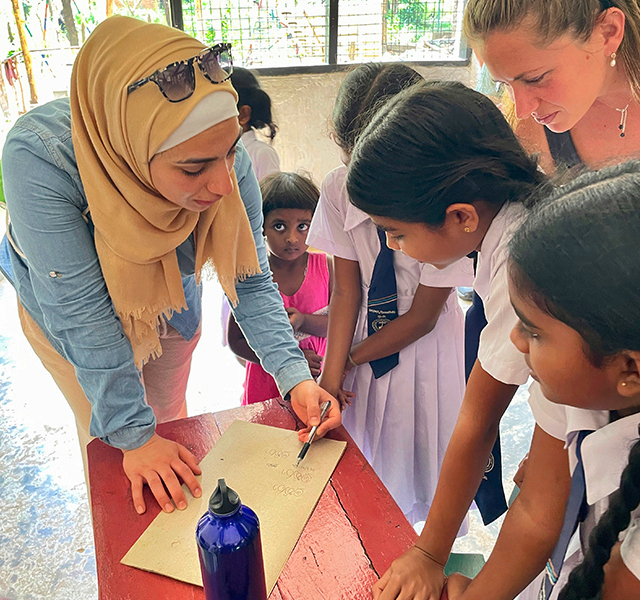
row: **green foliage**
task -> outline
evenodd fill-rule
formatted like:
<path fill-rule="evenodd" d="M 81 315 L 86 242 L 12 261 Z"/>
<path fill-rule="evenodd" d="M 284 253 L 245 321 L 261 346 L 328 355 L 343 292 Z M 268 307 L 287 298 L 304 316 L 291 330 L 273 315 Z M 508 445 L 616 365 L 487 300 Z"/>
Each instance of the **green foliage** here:
<path fill-rule="evenodd" d="M 388 12 L 386 16 L 388 21 L 392 21 L 396 28 L 401 29 L 424 30 L 428 22 L 431 11 L 429 7 L 430 3 L 418 0 L 408 0 L 398 4 L 395 14 Z"/>
<path fill-rule="evenodd" d="M 227 42 L 232 42 L 232 40 L 229 40 L 230 25 L 230 21 L 232 20 L 231 6 L 231 2 L 227 2 L 227 6 L 225 11 L 224 11 L 226 18 L 221 19 L 221 35 L 222 41 Z M 220 10 L 222 16 L 223 11 Z"/>
<path fill-rule="evenodd" d="M 210 25 L 205 33 L 205 42 L 208 46 L 212 46 L 218 42 L 215 29 L 211 26 Z"/>
<path fill-rule="evenodd" d="M 412 33 L 411 41 L 415 42 L 428 32 L 439 31 L 452 31 L 451 23 L 440 20 L 440 1 L 405 0 L 400 2 L 396 2 L 392 0 L 387 0 L 385 18 L 388 32 L 397 34 Z"/>

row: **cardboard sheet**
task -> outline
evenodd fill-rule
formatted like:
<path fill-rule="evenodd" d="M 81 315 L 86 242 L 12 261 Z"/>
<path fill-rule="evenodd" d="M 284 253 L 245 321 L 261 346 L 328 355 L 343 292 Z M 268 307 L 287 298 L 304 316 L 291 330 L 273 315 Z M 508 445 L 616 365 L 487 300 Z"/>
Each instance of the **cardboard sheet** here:
<path fill-rule="evenodd" d="M 188 509 L 167 514 L 162 511 L 122 559 L 123 564 L 164 575 L 193 584 L 202 586 L 195 534 L 197 522 L 208 509 L 209 498 L 216 486 L 219 478 L 225 478 L 227 485 L 239 493 L 242 503 L 256 511 L 260 521 L 267 589 L 270 593 L 301 534 L 346 446 L 345 442 L 317 438 L 299 467 L 295 467 L 296 459 L 301 447 L 296 432 L 242 421 L 234 421 L 201 463 L 203 496 L 195 500 L 186 489 L 189 500 Z"/>

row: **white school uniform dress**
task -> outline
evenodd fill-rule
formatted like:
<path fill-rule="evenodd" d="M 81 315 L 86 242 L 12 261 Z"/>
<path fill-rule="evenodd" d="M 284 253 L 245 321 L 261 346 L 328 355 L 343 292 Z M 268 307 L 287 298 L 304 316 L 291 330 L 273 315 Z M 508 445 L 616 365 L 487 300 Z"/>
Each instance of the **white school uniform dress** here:
<path fill-rule="evenodd" d="M 275 149 L 270 145 L 258 139 L 255 131 L 252 129 L 242 134 L 241 140 L 251 159 L 252 165 L 258 181 L 262 180 L 267 175 L 281 171 L 279 157 Z"/>
<path fill-rule="evenodd" d="M 493 220 L 481 244 L 473 286 L 483 302 L 487 324 L 481 333 L 478 358 L 483 369 L 496 380 L 506 384 L 521 385 L 527 382 L 530 372 L 523 355 L 513 344 L 510 339 L 511 330 L 518 323 L 518 318 L 511 304 L 508 289 L 508 244 L 513 234 L 526 216 L 526 210 L 520 203 L 508 203 L 502 207 Z"/>
<path fill-rule="evenodd" d="M 456 422 L 464 391 L 464 318 L 453 289 L 434 330 L 399 352 L 399 365 L 376 381 L 369 363 L 352 369 L 345 383 L 345 388 L 355 392 L 354 403 L 343 412 L 343 423 L 409 520 L 414 523 L 425 519 L 433 498 L 443 457 Z M 362 284 L 362 303 L 354 338 L 354 344 L 367 337 L 367 298 L 374 265 L 381 248 L 375 225 L 366 214 L 353 206 L 348 200 L 345 185 L 347 169 L 343 165 L 329 173 L 323 182 L 319 204 L 315 212 L 307 240 L 310 245 L 341 258 L 359 262 Z M 469 285 L 473 278 L 471 261 L 467 260 L 440 272 L 430 265 L 424 265 L 399 252 L 394 252 L 398 299 L 398 311 L 401 316 L 410 309 L 418 284 L 435 287 L 452 287 Z"/>
<path fill-rule="evenodd" d="M 579 432 L 585 430 L 594 431 L 584 439 L 582 446 L 582 456 L 585 475 L 586 495 L 589 512 L 571 541 L 559 579 L 549 600 L 555 600 L 565 584 L 572 569 L 581 562 L 588 547 L 588 538 L 593 528 L 608 507 L 609 497 L 619 488 L 621 475 L 628 462 L 629 450 L 639 436 L 640 412 L 610 423 L 609 411 L 592 411 L 552 403 L 537 389 L 530 396 L 529 401 L 537 424 L 548 434 L 563 441 L 569 453 L 570 471 L 574 470 L 577 462 L 576 451 L 576 441 Z M 635 577 L 640 579 L 640 508 L 636 508 L 631 515 L 630 526 L 620 534 L 622 560 Z M 533 600 L 537 597 L 545 573 L 520 595 L 522 599 Z"/>

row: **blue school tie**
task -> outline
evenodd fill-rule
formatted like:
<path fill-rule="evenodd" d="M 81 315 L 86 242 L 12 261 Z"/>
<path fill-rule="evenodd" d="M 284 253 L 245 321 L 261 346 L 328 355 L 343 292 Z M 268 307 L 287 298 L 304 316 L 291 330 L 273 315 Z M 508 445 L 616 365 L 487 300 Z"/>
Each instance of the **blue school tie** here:
<path fill-rule="evenodd" d="M 481 514 L 484 525 L 488 525 L 504 513 L 508 509 L 503 486 L 500 436 L 498 434 L 487 463 L 484 475 L 475 497 L 475 501 Z M 465 376 L 467 381 L 477 358 L 481 331 L 487 324 L 482 301 L 478 294 L 474 290 L 472 305 L 467 311 L 465 319 Z M 474 259 L 474 272 L 476 267 L 477 252 L 469 256 Z"/>
<path fill-rule="evenodd" d="M 393 255 L 394 251 L 387 246 L 385 232 L 377 230 L 380 241 L 380 250 L 374 266 L 368 294 L 368 335 L 372 335 L 398 316 L 397 299 L 397 287 L 393 261 Z M 369 363 L 377 380 L 399 364 L 399 353 L 395 353 L 380 359 L 374 360 Z"/>
<path fill-rule="evenodd" d="M 593 431 L 579 431 L 576 445 L 577 463 L 572 476 L 569 498 L 567 502 L 563 527 L 558 541 L 545 568 L 545 577 L 538 596 L 538 600 L 547 600 L 550 596 L 559 577 L 569 543 L 578 526 L 579 522 L 583 521 L 588 510 L 588 506 L 586 502 L 586 484 L 581 449 L 583 441 Z"/>

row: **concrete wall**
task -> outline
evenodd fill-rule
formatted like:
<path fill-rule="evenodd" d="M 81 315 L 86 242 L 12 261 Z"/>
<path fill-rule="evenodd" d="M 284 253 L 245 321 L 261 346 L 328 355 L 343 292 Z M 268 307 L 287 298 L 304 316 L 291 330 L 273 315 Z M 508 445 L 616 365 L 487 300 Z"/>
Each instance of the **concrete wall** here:
<path fill-rule="evenodd" d="M 329 138 L 329 121 L 337 91 L 345 75 L 345 71 L 336 73 L 295 75 L 260 77 L 260 83 L 272 99 L 274 119 L 279 127 L 279 131 L 274 141 L 274 145 L 281 159 L 282 170 L 289 171 L 303 169 L 311 173 L 318 185 L 328 172 L 340 164 L 337 148 Z M 418 70 L 428 79 L 438 79 L 457 80 L 474 87 L 477 77 L 477 67 L 475 62 L 466 67 L 419 67 Z"/>

